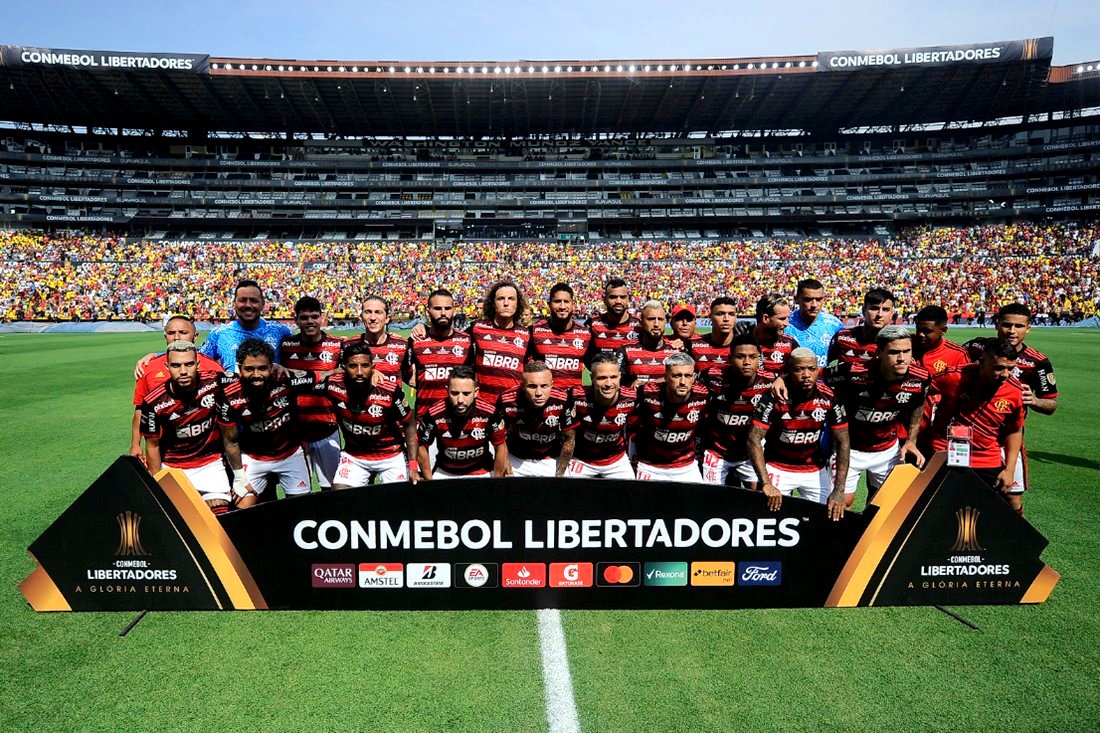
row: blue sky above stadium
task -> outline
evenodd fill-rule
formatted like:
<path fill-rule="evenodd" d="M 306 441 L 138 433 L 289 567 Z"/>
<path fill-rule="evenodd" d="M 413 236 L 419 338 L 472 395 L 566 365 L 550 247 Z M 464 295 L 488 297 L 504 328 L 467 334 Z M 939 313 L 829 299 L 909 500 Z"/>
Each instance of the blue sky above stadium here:
<path fill-rule="evenodd" d="M 183 3 L 125 0 L 107 3 L 7 0 L 0 4 L 0 43 L 82 49 L 190 52 L 229 56 L 351 60 L 481 60 L 714 57 L 813 53 L 817 51 L 960 44 L 1055 35 L 1054 63 L 1061 64 L 1100 59 L 1100 3 L 1095 0 L 1004 0 L 997 2 L 882 0 L 876 2 L 793 0 L 784 3 L 727 1 L 697 2 L 651 1 L 613 2 L 562 0 L 552 3 L 489 0 L 478 2 L 423 0 L 406 4 L 345 0 L 317 3 L 277 0 L 195 0 Z"/>

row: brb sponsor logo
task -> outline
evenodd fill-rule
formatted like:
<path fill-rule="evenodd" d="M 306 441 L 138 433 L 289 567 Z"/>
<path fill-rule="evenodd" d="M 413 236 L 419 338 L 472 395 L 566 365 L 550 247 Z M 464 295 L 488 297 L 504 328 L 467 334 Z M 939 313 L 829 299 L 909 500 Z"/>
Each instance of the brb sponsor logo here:
<path fill-rule="evenodd" d="M 593 563 L 550 563 L 549 587 L 556 588 L 568 588 L 589 587 L 593 586 Z"/>
<path fill-rule="evenodd" d="M 777 586 L 782 584 L 782 561 L 761 561 L 757 562 L 738 562 L 738 569 L 737 584 L 744 586 Z"/>
<path fill-rule="evenodd" d="M 407 563 L 405 570 L 407 588 L 451 588 L 451 567 L 449 563 Z"/>
<path fill-rule="evenodd" d="M 661 587 L 678 586 L 687 586 L 689 570 L 687 562 L 647 562 L 644 567 L 644 585 Z"/>
<path fill-rule="evenodd" d="M 547 575 L 545 563 L 504 563 L 502 570 L 502 588 L 541 588 L 546 586 Z"/>
<path fill-rule="evenodd" d="M 639 562 L 619 562 L 615 563 L 598 563 L 596 581 L 597 587 L 638 587 L 641 583 L 641 567 Z"/>
<path fill-rule="evenodd" d="M 499 586 L 499 565 L 495 563 L 468 563 L 466 564 L 456 564 L 454 574 L 456 587 L 465 588 L 495 588 Z"/>
<path fill-rule="evenodd" d="M 358 573 L 359 587 L 367 589 L 399 589 L 404 587 L 404 569 L 402 563 L 360 563 Z"/>
<path fill-rule="evenodd" d="M 356 588 L 356 567 L 351 564 L 313 564 L 311 568 L 311 582 L 313 588 Z"/>
<path fill-rule="evenodd" d="M 734 562 L 720 562 L 708 561 L 706 562 L 692 562 L 690 582 L 691 586 L 719 586 L 728 587 L 734 585 Z"/>

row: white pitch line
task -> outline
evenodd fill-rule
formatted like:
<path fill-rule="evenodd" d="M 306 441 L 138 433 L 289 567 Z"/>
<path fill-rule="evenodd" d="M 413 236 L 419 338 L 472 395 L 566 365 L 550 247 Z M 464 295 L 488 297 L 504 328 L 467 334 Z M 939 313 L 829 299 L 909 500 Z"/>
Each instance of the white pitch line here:
<path fill-rule="evenodd" d="M 560 613 L 558 609 L 539 609 L 537 613 L 539 639 L 544 682 L 546 713 L 550 733 L 580 733 L 580 724 L 573 693 L 573 689 Z"/>

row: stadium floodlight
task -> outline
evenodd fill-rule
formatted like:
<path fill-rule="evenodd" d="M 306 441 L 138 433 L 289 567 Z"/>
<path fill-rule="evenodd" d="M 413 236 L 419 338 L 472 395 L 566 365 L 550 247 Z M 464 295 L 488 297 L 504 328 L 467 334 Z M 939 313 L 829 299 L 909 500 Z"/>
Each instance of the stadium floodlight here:
<path fill-rule="evenodd" d="M 433 66 L 434 67 L 429 67 L 428 71 L 430 74 L 434 74 L 435 72 L 435 67 Z"/>
<path fill-rule="evenodd" d="M 657 71 L 659 72 L 663 72 L 664 70 L 664 69 L 663 65 L 658 65 L 657 67 Z"/>
<path fill-rule="evenodd" d="M 483 66 L 481 70 L 481 73 L 485 74 L 489 72 L 488 67 Z"/>
<path fill-rule="evenodd" d="M 568 66 L 566 69 L 567 72 L 571 72 L 573 71 L 573 67 L 572 66 Z"/>
<path fill-rule="evenodd" d="M 358 67 L 356 66 L 352 66 L 350 70 L 354 73 L 358 73 Z"/>
<path fill-rule="evenodd" d="M 467 70 L 468 73 L 475 73 L 475 69 L 473 66 L 469 66 Z"/>
<path fill-rule="evenodd" d="M 690 64 L 685 64 L 684 67 L 684 71 L 691 71 L 692 67 Z"/>
<path fill-rule="evenodd" d="M 554 67 L 554 72 L 557 73 L 561 73 L 562 69 L 563 68 L 559 65 Z"/>
<path fill-rule="evenodd" d="M 529 68 L 528 66 L 528 73 L 535 73 L 535 68 L 534 66 L 530 66 Z"/>
<path fill-rule="evenodd" d="M 1093 65 L 1089 65 L 1087 68 L 1088 71 L 1093 71 L 1094 69 Z"/>
<path fill-rule="evenodd" d="M 327 69 L 328 72 L 332 72 L 333 71 L 333 67 L 332 66 L 328 66 Z"/>
<path fill-rule="evenodd" d="M 418 72 L 416 73 L 423 73 L 423 67 L 417 67 L 416 71 Z"/>
<path fill-rule="evenodd" d="M 789 61 L 785 63 L 785 67 L 787 68 L 791 68 L 792 66 L 792 62 Z"/>
<path fill-rule="evenodd" d="M 252 66 L 252 70 L 254 71 L 258 71 L 259 69 L 258 65 L 254 64 Z"/>
<path fill-rule="evenodd" d="M 628 67 L 628 71 L 632 73 L 634 73 L 636 69 L 635 65 L 631 65 Z"/>
<path fill-rule="evenodd" d="M 677 70 L 677 66 L 676 65 L 672 65 L 668 68 L 670 68 L 670 71 L 675 71 Z"/>
<path fill-rule="evenodd" d="M 811 66 L 815 68 L 818 66 L 818 62 L 815 60 L 814 60 L 811 65 Z"/>
<path fill-rule="evenodd" d="M 411 68 L 407 66 L 403 68 L 405 73 L 409 73 L 411 72 Z"/>
<path fill-rule="evenodd" d="M 749 63 L 747 66 L 747 69 L 752 70 L 755 68 L 753 63 Z"/>
<path fill-rule="evenodd" d="M 395 72 L 395 67 L 391 66 L 390 66 L 388 70 L 391 74 Z"/>
<path fill-rule="evenodd" d="M 604 70 L 606 72 L 610 72 L 611 70 L 611 66 L 609 65 L 605 65 Z"/>
<path fill-rule="evenodd" d="M 548 73 L 549 71 L 549 67 L 545 66 L 543 66 L 542 69 L 542 73 Z"/>
<path fill-rule="evenodd" d="M 617 73 L 618 72 L 622 72 L 624 69 L 625 68 L 621 65 L 618 65 L 616 68 Z"/>
<path fill-rule="evenodd" d="M 650 65 L 645 65 L 643 68 L 644 71 L 649 72 L 651 69 Z"/>
<path fill-rule="evenodd" d="M 734 64 L 733 67 L 734 70 L 738 70 L 740 69 L 740 65 L 738 64 Z"/>
<path fill-rule="evenodd" d="M 710 70 L 714 70 L 714 65 L 708 65 L 707 69 Z"/>
<path fill-rule="evenodd" d="M 806 64 L 805 61 L 800 61 L 798 66 L 800 67 L 798 68 L 804 68 Z"/>
<path fill-rule="evenodd" d="M 773 62 L 772 64 L 772 68 L 774 69 L 778 68 L 779 64 L 777 62 Z"/>
<path fill-rule="evenodd" d="M 493 70 L 495 74 L 499 74 L 503 72 L 502 71 L 501 67 L 494 67 L 494 70 Z"/>
<path fill-rule="evenodd" d="M 444 67 L 443 69 L 443 73 L 446 74 L 450 73 L 450 68 L 448 67 Z"/>
<path fill-rule="evenodd" d="M 587 71 L 587 67 L 586 66 L 582 66 L 581 65 L 580 70 L 582 73 Z"/>
<path fill-rule="evenodd" d="M 464 72 L 464 68 L 460 66 L 458 66 L 455 71 L 460 74 Z"/>

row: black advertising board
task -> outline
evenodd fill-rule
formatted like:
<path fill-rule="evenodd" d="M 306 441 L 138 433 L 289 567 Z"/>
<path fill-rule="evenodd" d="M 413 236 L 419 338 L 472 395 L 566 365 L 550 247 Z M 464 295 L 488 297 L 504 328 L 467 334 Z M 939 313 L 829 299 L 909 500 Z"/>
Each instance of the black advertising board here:
<path fill-rule="evenodd" d="M 0 45 L 0 65 L 10 67 L 62 67 L 85 70 L 151 70 L 174 71 L 203 74 L 209 73 L 209 56 L 200 54 L 158 53 L 63 49 Z"/>
<path fill-rule="evenodd" d="M 817 68 L 818 72 L 845 71 L 865 69 L 895 69 L 948 66 L 958 64 L 979 64 L 1004 63 L 1039 60 L 1049 63 L 1053 55 L 1053 36 L 1020 40 L 948 46 L 819 52 L 817 56 Z"/>
<path fill-rule="evenodd" d="M 752 608 L 1035 603 L 1046 600 L 1059 576 L 1039 559 L 1047 541 L 969 470 L 945 467 L 941 454 L 923 472 L 900 466 L 865 511 L 830 522 L 822 505 L 787 498 L 779 512 L 770 512 L 758 492 L 705 485 L 571 479 L 481 479 L 386 485 L 276 501 L 214 519 L 180 472 L 164 471 L 155 482 L 135 458 L 120 458 L 29 549 L 40 565 L 20 587 L 35 610 L 248 609 L 449 609 Z"/>

